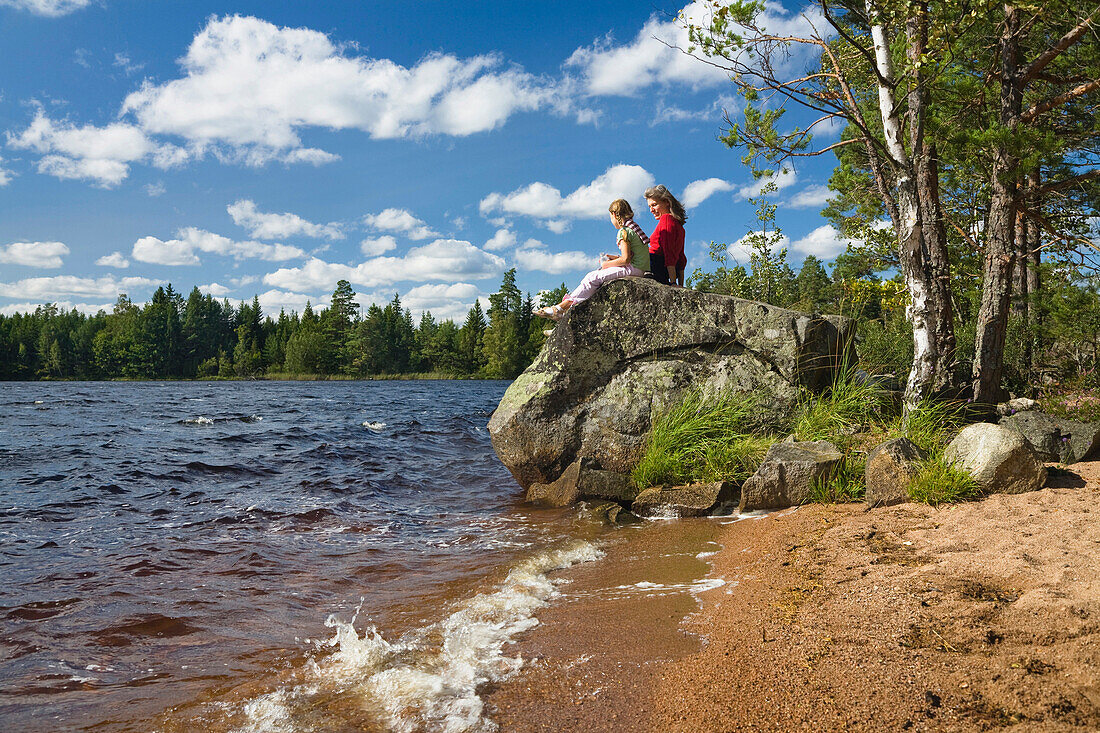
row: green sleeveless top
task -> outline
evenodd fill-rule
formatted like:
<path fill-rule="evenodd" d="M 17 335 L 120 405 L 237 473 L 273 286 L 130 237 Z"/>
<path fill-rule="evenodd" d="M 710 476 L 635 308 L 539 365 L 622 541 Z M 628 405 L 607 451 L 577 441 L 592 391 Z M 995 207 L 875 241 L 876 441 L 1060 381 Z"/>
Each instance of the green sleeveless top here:
<path fill-rule="evenodd" d="M 631 264 L 644 272 L 650 272 L 650 256 L 649 249 L 636 233 L 627 227 L 619 229 L 619 238 L 625 235 L 628 242 L 631 255 Z"/>

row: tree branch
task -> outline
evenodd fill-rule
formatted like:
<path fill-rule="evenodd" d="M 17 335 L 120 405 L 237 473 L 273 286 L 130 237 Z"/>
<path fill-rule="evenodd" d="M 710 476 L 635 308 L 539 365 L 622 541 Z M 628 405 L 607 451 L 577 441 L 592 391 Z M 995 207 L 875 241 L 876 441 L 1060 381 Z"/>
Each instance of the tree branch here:
<path fill-rule="evenodd" d="M 1034 105 L 1021 115 L 1020 122 L 1030 123 L 1043 114 L 1067 102 L 1100 88 L 1100 78 L 1080 85 L 1063 94 Z"/>
<path fill-rule="evenodd" d="M 1094 169 L 1086 173 L 1056 182 L 1046 184 L 1038 188 L 1037 192 L 1041 194 L 1062 190 L 1095 178 L 1100 177 L 1100 169 Z"/>
<path fill-rule="evenodd" d="M 1020 80 L 1022 85 L 1026 85 L 1038 75 L 1047 65 L 1079 40 L 1089 29 L 1093 25 L 1094 21 L 1100 13 L 1100 7 L 1096 7 L 1086 19 L 1069 31 L 1051 47 L 1037 58 L 1024 70 Z"/>

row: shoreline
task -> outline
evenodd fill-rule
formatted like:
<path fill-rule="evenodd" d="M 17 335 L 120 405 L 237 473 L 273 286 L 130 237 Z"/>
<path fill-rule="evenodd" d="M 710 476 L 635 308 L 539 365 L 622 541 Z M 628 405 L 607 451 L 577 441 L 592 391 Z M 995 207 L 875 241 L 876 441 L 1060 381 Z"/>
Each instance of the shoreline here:
<path fill-rule="evenodd" d="M 570 572 L 560 598 L 539 614 L 541 625 L 518 640 L 518 651 L 529 661 L 515 677 L 485 691 L 488 717 L 509 731 L 542 730 L 548 722 L 574 730 L 716 731 L 721 730 L 975 730 L 1006 727 L 1021 730 L 1095 730 L 1100 728 L 1100 595 L 1100 462 L 1087 462 L 1053 476 L 1044 490 L 934 508 L 911 504 L 867 511 L 860 505 L 812 505 L 751 520 L 710 523 L 710 534 L 673 528 L 706 524 L 706 520 L 682 520 L 654 532 L 650 541 L 672 543 L 649 559 L 648 572 L 660 574 L 663 560 L 684 556 L 710 541 L 722 546 L 699 575 L 724 584 L 671 600 L 634 594 L 599 602 L 584 598 L 595 590 L 623 584 L 624 557 L 646 555 L 627 539 L 588 572 Z"/>

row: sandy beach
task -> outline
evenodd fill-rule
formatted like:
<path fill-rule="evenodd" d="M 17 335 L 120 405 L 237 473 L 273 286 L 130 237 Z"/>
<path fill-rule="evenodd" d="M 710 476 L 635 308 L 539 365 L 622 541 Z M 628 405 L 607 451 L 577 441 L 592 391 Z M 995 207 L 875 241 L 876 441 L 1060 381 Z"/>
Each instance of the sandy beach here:
<path fill-rule="evenodd" d="M 1100 514 L 1097 510 L 1100 463 L 1090 462 L 1055 471 L 1042 491 L 937 508 L 911 505 L 866 511 L 862 505 L 809 506 L 748 520 L 681 520 L 611 546 L 604 561 L 571 572 L 560 600 L 539 614 L 541 625 L 519 640 L 518 651 L 530 661 L 518 675 L 484 693 L 490 717 L 505 730 L 632 730 L 677 731 L 794 730 L 1100 730 Z"/>

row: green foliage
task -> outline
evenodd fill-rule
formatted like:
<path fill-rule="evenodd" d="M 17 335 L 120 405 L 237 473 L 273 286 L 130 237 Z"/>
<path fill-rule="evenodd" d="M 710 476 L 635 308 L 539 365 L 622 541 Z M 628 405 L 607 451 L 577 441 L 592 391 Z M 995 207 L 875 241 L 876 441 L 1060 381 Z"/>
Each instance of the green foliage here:
<path fill-rule="evenodd" d="M 950 440 L 969 422 L 967 403 L 955 401 L 946 401 L 924 400 L 908 413 L 907 421 L 903 425 L 900 416 L 892 427 L 891 434 L 895 437 L 905 437 L 934 456 L 940 455 Z"/>
<path fill-rule="evenodd" d="M 743 481 L 755 471 L 774 438 L 752 434 L 748 427 L 758 417 L 754 414 L 756 401 L 749 394 L 729 392 L 715 395 L 694 392 L 656 418 L 641 458 L 630 476 L 638 488 L 720 480 Z"/>
<path fill-rule="evenodd" d="M 980 495 L 977 485 L 972 477 L 951 465 L 940 456 L 934 456 L 922 464 L 921 469 L 908 486 L 909 497 L 914 501 L 937 506 L 943 503 L 952 503 L 976 498 Z"/>
<path fill-rule="evenodd" d="M 790 428 L 790 433 L 796 440 L 803 441 L 829 440 L 836 443 L 870 425 L 884 419 L 887 405 L 885 395 L 877 386 L 857 378 L 854 368 L 841 369 L 832 386 L 823 394 L 803 393 L 795 412 Z"/>
<path fill-rule="evenodd" d="M 866 464 L 864 456 L 857 454 L 847 454 L 839 470 L 830 480 L 815 482 L 811 488 L 810 502 L 827 504 L 846 503 L 858 501 L 864 497 L 866 490 L 864 473 Z"/>

